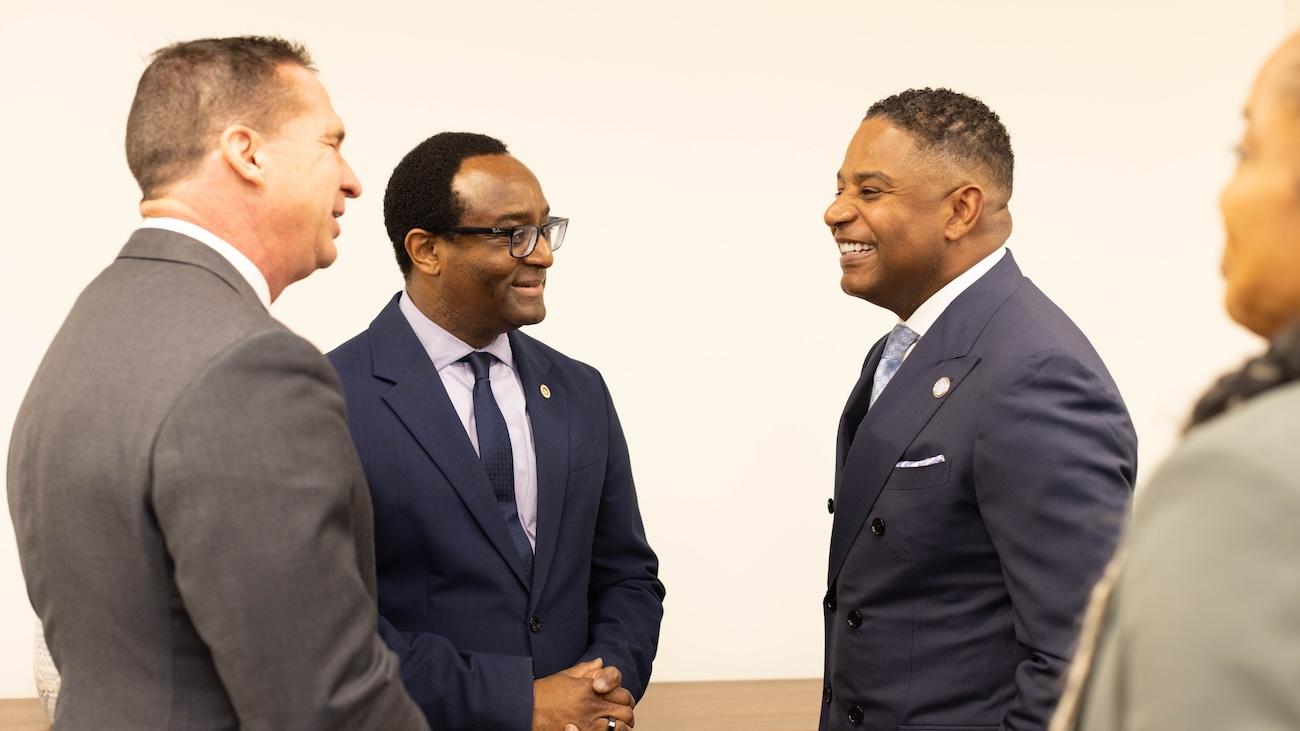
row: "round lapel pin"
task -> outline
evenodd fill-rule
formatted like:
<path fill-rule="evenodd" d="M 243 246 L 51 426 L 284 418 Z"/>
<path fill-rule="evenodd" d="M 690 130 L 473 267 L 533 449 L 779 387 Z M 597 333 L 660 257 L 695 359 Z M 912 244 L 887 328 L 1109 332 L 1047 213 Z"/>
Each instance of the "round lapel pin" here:
<path fill-rule="evenodd" d="M 944 376 L 937 380 L 933 385 L 932 392 L 934 398 L 939 399 L 943 398 L 949 391 L 951 387 L 951 378 Z"/>
<path fill-rule="evenodd" d="M 541 384 L 539 389 L 541 394 L 543 398 L 547 399 L 551 398 L 551 391 L 549 387 L 545 384 Z"/>

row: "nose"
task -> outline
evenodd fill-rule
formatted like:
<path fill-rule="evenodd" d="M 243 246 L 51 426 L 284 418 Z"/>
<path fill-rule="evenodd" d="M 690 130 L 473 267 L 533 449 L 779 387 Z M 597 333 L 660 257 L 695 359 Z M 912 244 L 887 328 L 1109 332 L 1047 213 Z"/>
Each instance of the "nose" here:
<path fill-rule="evenodd" d="M 824 223 L 833 230 L 839 225 L 849 222 L 855 216 L 855 211 L 848 201 L 841 197 L 837 197 L 827 208 L 824 214 Z"/>
<path fill-rule="evenodd" d="M 342 160 L 343 172 L 340 188 L 347 198 L 355 198 L 359 197 L 362 191 L 362 186 L 351 167 L 345 160 Z"/>
<path fill-rule="evenodd" d="M 543 234 L 539 232 L 537 242 L 533 251 L 524 260 L 527 264 L 542 268 L 549 268 L 553 263 L 553 253 L 549 238 Z"/>

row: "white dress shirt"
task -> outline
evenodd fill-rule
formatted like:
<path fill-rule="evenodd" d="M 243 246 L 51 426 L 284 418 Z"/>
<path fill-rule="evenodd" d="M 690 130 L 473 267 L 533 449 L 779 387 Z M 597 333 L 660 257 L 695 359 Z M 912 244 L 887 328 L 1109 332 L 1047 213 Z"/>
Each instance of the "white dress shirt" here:
<path fill-rule="evenodd" d="M 917 333 L 918 338 L 908 349 L 903 356 L 904 362 L 928 331 L 955 299 L 990 270 L 1003 258 L 1008 248 L 1004 245 L 991 253 L 947 284 L 918 307 L 907 320 L 900 323 Z"/>
<path fill-rule="evenodd" d="M 186 221 L 169 217 L 147 217 L 139 227 L 143 229 L 162 229 L 187 236 L 207 245 L 228 261 L 250 285 L 264 306 L 269 309 L 271 301 L 268 284 L 263 274 L 251 260 L 234 246 L 202 227 Z"/>
<path fill-rule="evenodd" d="M 494 397 L 505 420 L 510 440 L 514 465 L 514 487 L 517 513 L 530 544 L 536 550 L 537 484 L 535 450 L 522 382 L 513 363 L 513 355 L 507 335 L 503 333 L 482 349 L 496 357 L 489 368 L 489 379 Z M 454 336 L 425 316 L 404 290 L 399 301 L 399 307 L 429 356 L 436 370 L 476 452 L 479 448 L 473 405 L 474 376 L 470 364 L 458 361 L 476 349 Z"/>

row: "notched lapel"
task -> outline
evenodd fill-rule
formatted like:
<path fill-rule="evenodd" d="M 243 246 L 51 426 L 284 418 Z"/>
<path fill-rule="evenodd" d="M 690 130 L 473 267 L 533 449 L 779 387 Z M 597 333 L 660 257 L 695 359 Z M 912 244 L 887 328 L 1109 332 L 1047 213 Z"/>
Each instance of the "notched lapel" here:
<path fill-rule="evenodd" d="M 407 368 L 392 388 L 382 398 L 444 475 L 481 528 L 526 588 L 529 584 L 522 560 L 509 534 L 485 471 L 433 365 L 407 325 L 407 333 L 414 345 Z M 403 316 L 393 307 L 396 317 Z"/>
<path fill-rule="evenodd" d="M 857 427 L 850 446 L 838 473 L 835 493 L 836 507 L 831 538 L 828 583 L 835 580 L 851 546 L 855 540 L 899 457 L 942 406 L 957 390 L 964 379 L 980 360 L 977 356 L 940 357 L 941 339 L 937 338 L 928 342 L 923 338 Z M 931 392 L 933 381 L 945 375 L 952 382 L 947 396 L 941 399 L 934 398 Z"/>
<path fill-rule="evenodd" d="M 962 382 L 981 359 L 971 351 L 992 317 L 1025 281 L 1009 250 L 1003 258 L 952 302 L 913 350 L 869 412 L 864 409 L 869 395 L 869 385 L 880 356 L 877 351 L 869 360 L 841 421 L 840 444 L 845 446 L 837 464 L 835 491 L 835 510 L 830 549 L 828 584 L 834 582 L 848 553 L 898 459 L 945 402 L 951 400 Z M 947 392 L 941 399 L 933 396 L 933 384 L 943 376 L 951 381 Z M 853 425 L 855 402 L 865 415 Z M 876 346 L 883 350 L 883 340 Z"/>
<path fill-rule="evenodd" d="M 840 444 L 849 444 L 837 467 L 835 486 L 835 524 L 831 529 L 831 560 L 826 583 L 833 583 L 875 502 L 899 457 L 957 390 L 980 359 L 971 352 L 992 317 L 1025 280 L 1010 251 L 953 301 L 912 351 L 878 400 L 857 425 L 848 423 L 855 398 L 859 402 L 871 396 L 858 393 L 870 382 L 880 355 L 871 356 L 846 410 L 840 425 Z M 933 384 L 946 375 L 951 383 L 943 398 L 934 398 Z M 853 428 L 853 441 L 844 441 Z"/>
<path fill-rule="evenodd" d="M 536 459 L 538 490 L 538 512 L 532 600 L 531 609 L 535 609 L 544 589 L 555 556 L 567 490 L 570 445 L 569 430 L 571 395 L 563 382 L 550 380 L 551 362 L 533 343 L 516 332 L 510 332 L 510 341 L 525 393 L 526 406 L 533 436 Z M 545 385 L 550 397 L 543 396 L 542 385 Z"/>
<path fill-rule="evenodd" d="M 874 374 L 881 359 L 886 338 L 882 337 L 872 346 L 859 377 L 847 401 L 838 426 L 836 460 L 836 483 L 838 486 L 838 476 L 852 442 L 855 431 L 867 411 Z"/>

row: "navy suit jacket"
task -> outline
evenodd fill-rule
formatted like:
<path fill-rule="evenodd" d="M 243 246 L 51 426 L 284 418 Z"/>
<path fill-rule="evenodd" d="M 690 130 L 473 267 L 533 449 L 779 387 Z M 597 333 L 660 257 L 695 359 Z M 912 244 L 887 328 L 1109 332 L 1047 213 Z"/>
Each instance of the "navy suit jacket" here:
<path fill-rule="evenodd" d="M 516 331 L 508 335 L 525 394 L 537 456 L 538 508 L 534 578 L 530 588 L 484 470 L 434 366 L 400 310 L 397 295 L 365 331 L 329 354 L 345 389 L 350 429 L 363 463 L 373 500 L 381 635 L 400 658 L 403 681 L 435 729 L 526 730 L 531 726 L 534 680 L 596 656 L 621 669 L 624 685 L 639 699 L 648 683 L 660 628 L 664 590 L 657 576 L 658 562 L 644 535 L 624 436 L 601 374 Z"/>
<path fill-rule="evenodd" d="M 840 422 L 825 619 L 826 653 L 821 729 L 862 729 L 1042 730 L 1047 727 L 1076 638 L 1078 622 L 1090 590 L 1112 554 L 1126 516 L 1136 470 L 1136 437 L 1118 389 L 1094 349 L 1070 319 L 1023 275 L 1009 253 L 954 301 L 916 346 L 869 412 L 867 403 L 884 339 L 872 348 Z M 898 468 L 895 463 L 939 457 L 931 466 Z M 947 377 L 947 392 L 935 384 Z"/>

